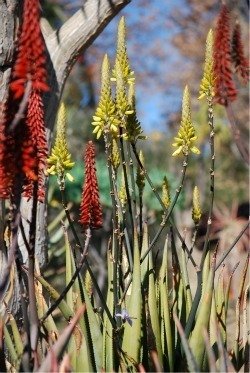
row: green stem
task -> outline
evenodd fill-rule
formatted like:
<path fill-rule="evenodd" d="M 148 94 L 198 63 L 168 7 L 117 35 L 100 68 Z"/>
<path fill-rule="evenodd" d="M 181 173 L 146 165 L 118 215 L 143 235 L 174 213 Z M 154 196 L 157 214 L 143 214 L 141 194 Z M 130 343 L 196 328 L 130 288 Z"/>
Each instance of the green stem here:
<path fill-rule="evenodd" d="M 131 149 L 130 146 L 131 146 L 130 142 L 127 141 L 127 152 L 129 165 L 130 177 L 132 189 L 131 193 L 132 199 L 132 211 L 134 219 L 136 219 L 136 187 L 135 178 L 133 161 L 131 153 Z"/>
<path fill-rule="evenodd" d="M 115 176 L 115 172 L 112 165 L 111 142 L 109 136 L 106 134 L 104 134 L 105 146 L 105 150 L 107 157 L 109 175 L 110 185 L 111 192 L 110 192 L 112 203 L 112 208 L 113 232 L 114 248 L 114 252 L 112 253 L 114 260 L 113 282 L 114 300 L 115 309 L 115 313 L 120 313 L 119 298 L 119 290 L 120 268 L 120 254 L 119 235 L 119 231 L 118 210 L 117 205 L 118 207 L 118 198 L 117 193 L 115 187 L 116 178 Z M 118 322 L 119 324 L 119 319 Z"/>
<path fill-rule="evenodd" d="M 122 136 L 120 136 L 120 148 L 122 164 L 123 173 L 125 185 L 125 189 L 126 191 L 129 214 L 131 222 L 131 227 L 133 231 L 134 225 L 134 219 L 135 215 L 133 209 L 132 211 L 132 206 L 129 188 L 128 178 L 127 171 L 125 155 L 124 148 L 123 140 Z M 123 135 L 122 134 L 122 129 L 120 129 L 120 135 Z M 133 237 L 133 234 L 132 235 Z"/>
<path fill-rule="evenodd" d="M 215 135 L 214 128 L 214 123 L 213 108 L 212 97 L 207 97 L 208 105 L 208 122 L 210 129 L 210 150 L 211 154 L 210 173 L 210 200 L 208 216 L 207 227 L 204 245 L 199 269 L 197 272 L 197 287 L 195 295 L 189 317 L 186 326 L 185 331 L 187 338 L 191 332 L 202 293 L 202 273 L 205 260 L 209 247 L 209 240 L 212 222 L 212 215 L 214 199 L 214 182 L 215 160 L 214 135 Z"/>

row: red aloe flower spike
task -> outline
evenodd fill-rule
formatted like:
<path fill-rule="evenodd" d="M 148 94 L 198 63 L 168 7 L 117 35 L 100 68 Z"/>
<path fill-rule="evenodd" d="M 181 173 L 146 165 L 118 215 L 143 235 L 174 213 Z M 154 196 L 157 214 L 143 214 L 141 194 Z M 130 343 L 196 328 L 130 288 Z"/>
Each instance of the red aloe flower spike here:
<path fill-rule="evenodd" d="M 232 76 L 232 72 L 231 47 L 230 43 L 231 39 L 230 30 L 230 16 L 229 11 L 226 5 L 222 5 L 221 10 L 219 15 L 215 32 L 214 47 L 214 70 L 216 79 L 215 82 L 215 101 L 221 104 L 226 106 L 229 101 L 235 100 L 237 96 L 237 92 L 235 86 Z"/>
<path fill-rule="evenodd" d="M 22 22 L 20 36 L 18 40 L 18 51 L 15 64 L 13 68 L 12 79 L 10 86 L 15 98 L 19 98 L 23 96 L 25 90 L 25 86 L 28 80 L 32 80 L 32 86 L 33 90 L 47 91 L 48 89 L 46 82 L 47 75 L 45 65 L 46 60 L 45 55 L 45 44 L 40 27 L 40 5 L 39 0 L 24 0 Z"/>
<path fill-rule="evenodd" d="M 93 142 L 89 141 L 86 147 L 84 161 L 85 159 L 85 180 L 83 188 L 81 205 L 80 206 L 80 217 L 79 222 L 85 227 L 89 227 L 93 229 L 101 228 L 103 223 L 101 206 L 99 198 L 99 192 L 96 174 L 95 161 L 95 150 Z"/>
<path fill-rule="evenodd" d="M 240 23 L 236 22 L 233 33 L 232 42 L 232 47 L 231 54 L 233 63 L 235 67 L 235 70 L 242 79 L 246 85 L 249 79 L 249 60 L 245 57 L 244 52 L 241 34 L 241 30 Z"/>
<path fill-rule="evenodd" d="M 31 180 L 37 180 L 38 184 L 38 199 L 43 203 L 45 192 L 45 176 L 44 172 L 46 168 L 48 152 L 44 120 L 43 104 L 39 93 L 33 91 L 30 96 L 28 104 L 28 107 L 26 123 L 30 140 L 30 144 L 32 144 L 33 148 L 33 152 L 35 155 L 35 162 L 31 163 L 29 157 L 23 160 L 23 170 L 28 180 L 28 185 Z M 24 194 L 27 198 L 31 197 L 32 188 L 28 187 L 30 188 L 24 190 Z"/>
<path fill-rule="evenodd" d="M 6 134 L 6 104 L 0 102 L 0 198 L 5 198 L 3 199 L 9 198 L 12 187 L 14 182 L 14 178 L 16 173 L 16 166 L 15 157 L 12 155 L 15 154 L 15 144 L 14 140 L 10 134 Z"/>

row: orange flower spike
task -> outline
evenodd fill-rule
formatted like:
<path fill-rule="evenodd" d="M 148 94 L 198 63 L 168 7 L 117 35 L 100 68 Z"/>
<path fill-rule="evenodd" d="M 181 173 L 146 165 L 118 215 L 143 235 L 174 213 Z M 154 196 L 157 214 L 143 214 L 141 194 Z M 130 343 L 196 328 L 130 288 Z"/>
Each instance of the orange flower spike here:
<path fill-rule="evenodd" d="M 45 65 L 46 61 L 45 52 L 46 51 L 45 44 L 40 27 L 40 4 L 39 0 L 24 0 L 21 30 L 18 42 L 18 51 L 12 74 L 12 82 L 9 84 L 15 98 L 21 98 L 25 91 L 25 86 L 28 80 L 32 80 L 32 89 L 39 91 L 48 91 L 48 87 L 46 83 L 47 74 Z"/>
<path fill-rule="evenodd" d="M 86 147 L 84 160 L 85 162 L 85 178 L 82 195 L 82 199 L 80 207 L 80 217 L 79 221 L 85 228 L 88 227 L 95 229 L 101 228 L 103 223 L 102 210 L 99 197 L 99 192 L 95 164 L 95 150 L 93 142 L 89 141 Z"/>

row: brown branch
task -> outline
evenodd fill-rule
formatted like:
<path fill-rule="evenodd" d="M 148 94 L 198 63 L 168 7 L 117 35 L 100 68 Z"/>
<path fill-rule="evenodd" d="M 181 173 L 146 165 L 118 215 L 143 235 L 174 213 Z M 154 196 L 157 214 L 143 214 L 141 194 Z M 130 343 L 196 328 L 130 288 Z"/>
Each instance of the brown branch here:
<path fill-rule="evenodd" d="M 97 37 L 116 14 L 126 5 L 131 1 L 129 0 L 87 0 L 82 7 L 73 15 L 57 30 L 52 33 L 49 29 L 49 26 L 44 23 L 43 24 L 44 35 L 46 43 L 56 74 L 59 90 L 62 88 L 70 70 L 79 54 L 82 50 L 86 50 Z"/>

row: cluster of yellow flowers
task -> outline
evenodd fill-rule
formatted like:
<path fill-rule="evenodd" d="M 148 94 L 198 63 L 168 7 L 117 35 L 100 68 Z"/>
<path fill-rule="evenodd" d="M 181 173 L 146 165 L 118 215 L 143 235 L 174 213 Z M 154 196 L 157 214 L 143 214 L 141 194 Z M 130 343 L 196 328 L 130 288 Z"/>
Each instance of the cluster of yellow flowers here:
<path fill-rule="evenodd" d="M 188 155 L 189 151 L 190 151 L 196 154 L 200 154 L 199 149 L 193 143 L 198 139 L 195 133 L 195 129 L 192 123 L 191 119 L 190 96 L 188 86 L 186 86 L 184 90 L 182 105 L 182 116 L 180 128 L 177 135 L 174 139 L 175 141 L 172 145 L 178 149 L 171 155 L 176 156 L 180 154 Z"/>
<path fill-rule="evenodd" d="M 134 73 L 130 68 L 126 45 L 126 29 L 124 17 L 122 17 L 119 23 L 118 27 L 117 48 L 115 64 L 111 76 L 110 69 L 110 64 L 107 55 L 104 56 L 102 67 L 101 88 L 101 92 L 98 106 L 94 115 L 92 125 L 95 126 L 93 131 L 96 135 L 97 139 L 104 133 L 108 133 L 115 138 L 121 135 L 124 139 L 133 141 L 146 138 L 142 134 L 142 130 L 136 114 L 134 91 L 135 80 Z M 115 82 L 116 86 L 115 99 L 112 96 L 111 82 Z"/>
<path fill-rule="evenodd" d="M 69 152 L 67 143 L 66 138 L 66 130 L 67 124 L 66 115 L 66 111 L 64 103 L 61 103 L 58 114 L 57 120 L 57 124 L 56 128 L 57 128 L 56 136 L 54 145 L 52 149 L 50 157 L 48 159 L 48 163 L 49 167 L 47 173 L 52 175 L 56 175 L 60 177 L 64 177 L 66 171 L 67 178 L 72 181 L 72 177 L 67 171 L 71 170 L 74 164 L 71 159 L 71 155 Z"/>

